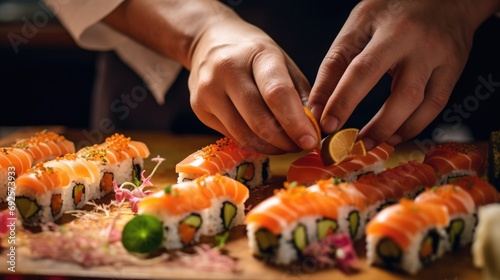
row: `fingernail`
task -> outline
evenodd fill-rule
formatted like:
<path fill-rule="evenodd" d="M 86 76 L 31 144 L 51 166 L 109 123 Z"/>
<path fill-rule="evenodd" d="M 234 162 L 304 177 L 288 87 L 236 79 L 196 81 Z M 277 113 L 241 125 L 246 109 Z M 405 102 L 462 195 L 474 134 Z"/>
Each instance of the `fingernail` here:
<path fill-rule="evenodd" d="M 322 107 L 321 109 L 320 106 L 316 106 L 318 105 L 314 106 L 310 109 L 312 113 L 316 120 L 319 120 L 321 116 Z"/>
<path fill-rule="evenodd" d="M 400 143 L 402 139 L 401 135 L 395 134 L 389 138 L 386 142 L 388 144 L 394 146 Z"/>
<path fill-rule="evenodd" d="M 327 116 L 321 123 L 322 128 L 325 133 L 332 133 L 337 130 L 338 124 L 339 123 L 338 119 L 332 116 Z"/>
<path fill-rule="evenodd" d="M 310 150 L 314 148 L 316 146 L 317 142 L 317 141 L 313 136 L 309 135 L 303 135 L 299 140 L 299 146 L 305 150 Z"/>
<path fill-rule="evenodd" d="M 368 151 L 374 148 L 376 142 L 370 138 L 363 138 L 362 140 L 365 146 L 366 151 Z"/>

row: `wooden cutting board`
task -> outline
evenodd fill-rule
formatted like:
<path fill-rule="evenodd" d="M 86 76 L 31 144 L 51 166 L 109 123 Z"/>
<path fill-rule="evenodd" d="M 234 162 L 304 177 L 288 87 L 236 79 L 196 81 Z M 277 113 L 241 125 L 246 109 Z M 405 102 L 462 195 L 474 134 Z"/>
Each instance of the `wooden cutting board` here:
<path fill-rule="evenodd" d="M 276 267 L 268 265 L 253 257 L 249 250 L 244 227 L 239 227 L 232 231 L 225 248 L 231 256 L 237 258 L 241 270 L 238 274 L 196 271 L 185 267 L 165 264 L 148 267 L 140 266 L 131 266 L 119 267 L 103 266 L 87 268 L 71 263 L 58 262 L 51 260 L 31 260 L 29 250 L 21 246 L 17 249 L 16 272 L 28 275 L 61 275 L 83 277 L 127 278 L 136 279 L 298 279 L 302 280 L 327 279 L 459 279 L 477 279 L 481 278 L 481 271 L 473 267 L 470 245 L 453 254 L 449 253 L 443 257 L 422 270 L 416 275 L 410 276 L 369 266 L 366 262 L 364 241 L 355 242 L 355 246 L 359 257 L 359 270 L 351 274 L 346 274 L 335 268 L 327 269 L 320 269 L 312 262 L 305 261 L 288 267 Z M 176 181 L 175 164 L 191 153 L 202 147 L 215 142 L 220 137 L 216 136 L 185 135 L 181 136 L 158 132 L 130 131 L 119 131 L 134 140 L 143 141 L 148 145 L 151 153 L 151 158 L 160 155 L 166 159 L 162 164 L 153 178 L 153 183 L 159 187 Z M 247 204 L 255 205 L 273 193 L 273 189 L 282 187 L 286 173 L 291 162 L 303 154 L 302 153 L 277 156 L 271 156 L 270 164 L 272 176 L 269 184 L 253 191 Z M 409 159 L 421 160 L 423 155 L 414 143 L 408 143 L 396 147 L 396 151 L 387 163 L 388 167 Z M 100 142 L 99 133 L 90 134 L 87 130 L 69 130 L 56 126 L 55 131 L 64 135 L 71 140 L 80 148 L 91 142 Z M 0 140 L 0 146 L 6 146 L 18 138 L 28 135 L 41 128 L 25 128 Z M 7 273 L 6 252 L 2 251 L 0 258 L 0 273 Z M 150 172 L 154 166 L 153 162 L 145 159 L 145 169 Z M 22 235 L 17 240 L 22 243 Z"/>

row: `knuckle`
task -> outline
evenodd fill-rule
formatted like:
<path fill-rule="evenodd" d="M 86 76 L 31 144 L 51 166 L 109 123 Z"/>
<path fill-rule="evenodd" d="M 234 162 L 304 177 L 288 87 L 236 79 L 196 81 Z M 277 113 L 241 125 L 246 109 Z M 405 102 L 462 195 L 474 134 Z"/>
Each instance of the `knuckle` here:
<path fill-rule="evenodd" d="M 413 104 L 421 104 L 424 99 L 424 89 L 422 85 L 418 83 L 412 83 L 408 85 L 407 85 L 404 90 L 404 94 L 406 101 L 407 102 Z"/>
<path fill-rule="evenodd" d="M 364 53 L 366 54 L 361 54 L 357 56 L 355 60 L 350 64 L 349 68 L 354 72 L 356 76 L 360 77 L 362 79 L 373 75 L 382 71 L 382 64 L 379 58 L 374 54 L 368 53 Z"/>

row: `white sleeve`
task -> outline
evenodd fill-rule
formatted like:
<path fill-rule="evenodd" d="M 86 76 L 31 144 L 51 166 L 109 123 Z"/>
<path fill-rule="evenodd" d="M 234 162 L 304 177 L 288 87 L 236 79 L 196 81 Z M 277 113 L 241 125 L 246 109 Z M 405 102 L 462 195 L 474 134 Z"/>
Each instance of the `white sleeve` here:
<path fill-rule="evenodd" d="M 117 7 L 123 0 L 44 0 L 45 4 L 55 13 L 61 23 L 70 34 L 79 46 L 85 49 L 101 51 L 114 50 L 125 63 L 129 65 L 145 82 L 159 104 L 163 104 L 165 99 L 165 94 L 177 77 L 182 67 L 179 63 L 165 57 L 150 49 L 145 47 L 136 41 L 122 34 L 101 22 L 103 18 Z"/>

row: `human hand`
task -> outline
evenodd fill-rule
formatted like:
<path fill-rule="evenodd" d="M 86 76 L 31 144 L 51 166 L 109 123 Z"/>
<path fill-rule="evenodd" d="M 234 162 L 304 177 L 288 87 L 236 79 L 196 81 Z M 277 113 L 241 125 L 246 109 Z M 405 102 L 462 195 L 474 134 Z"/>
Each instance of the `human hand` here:
<path fill-rule="evenodd" d="M 268 154 L 278 154 L 297 151 L 301 149 L 313 149 L 319 140 L 311 123 L 304 113 L 302 100 L 307 100 L 310 89 L 308 81 L 291 59 L 271 38 L 258 28 L 245 22 L 230 12 L 220 15 L 223 19 L 209 24 L 199 37 L 192 53 L 190 68 L 189 87 L 191 94 L 191 105 L 198 118 L 208 126 L 231 138 L 245 149 L 254 150 Z"/>
<path fill-rule="evenodd" d="M 313 113 L 319 121 L 324 132 L 331 133 L 341 128 L 357 106 L 384 74 L 388 73 L 393 77 L 390 95 L 378 112 L 360 132 L 359 138 L 363 139 L 368 150 L 378 143 L 386 141 L 390 144 L 395 145 L 418 134 L 439 114 L 446 104 L 454 86 L 463 70 L 471 48 L 474 32 L 480 24 L 498 8 L 498 0 L 472 1 L 447 1 L 423 0 L 419 1 L 403 0 L 396 1 L 376 0 L 366 0 L 361 2 L 354 8 L 342 29 L 332 44 L 321 65 L 310 95 L 309 104 Z"/>

